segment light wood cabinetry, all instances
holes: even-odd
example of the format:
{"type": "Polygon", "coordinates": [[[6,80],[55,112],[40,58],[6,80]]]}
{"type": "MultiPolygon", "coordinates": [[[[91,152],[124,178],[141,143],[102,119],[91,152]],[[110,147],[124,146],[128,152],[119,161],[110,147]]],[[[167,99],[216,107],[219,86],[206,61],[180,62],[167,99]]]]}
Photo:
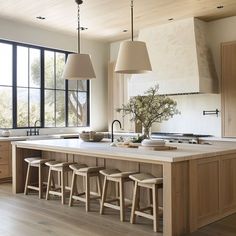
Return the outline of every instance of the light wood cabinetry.
{"type": "Polygon", "coordinates": [[[11,168],[12,168],[11,159],[11,142],[9,141],[0,141],[0,183],[2,182],[6,182],[11,180],[12,173],[11,168]]]}
{"type": "Polygon", "coordinates": [[[190,180],[190,212],[191,218],[190,225],[191,231],[220,219],[235,212],[236,210],[236,165],[236,153],[231,154],[190,161],[190,167],[191,171],[190,180]]]}
{"type": "Polygon", "coordinates": [[[222,61],[222,79],[221,83],[222,101],[222,136],[225,137],[236,137],[236,105],[235,107],[236,101],[236,47],[236,42],[231,42],[229,43],[223,43],[221,47],[222,61]]]}

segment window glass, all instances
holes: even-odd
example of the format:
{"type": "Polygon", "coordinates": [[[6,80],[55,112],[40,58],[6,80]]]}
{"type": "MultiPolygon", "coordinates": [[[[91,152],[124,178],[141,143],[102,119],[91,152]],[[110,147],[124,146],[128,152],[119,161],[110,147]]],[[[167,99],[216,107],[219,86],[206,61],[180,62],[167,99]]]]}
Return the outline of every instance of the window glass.
{"type": "Polygon", "coordinates": [[[12,84],[12,45],[8,44],[0,43],[0,85],[7,85],[11,86],[12,84]]]}
{"type": "Polygon", "coordinates": [[[45,88],[52,88],[52,90],[55,86],[54,71],[54,52],[50,51],[45,51],[45,71],[44,69],[45,73],[45,88]]]}
{"type": "Polygon", "coordinates": [[[28,82],[29,78],[28,77],[28,65],[29,55],[28,51],[29,51],[27,47],[17,46],[17,86],[26,87],[28,87],[28,82]]]}
{"type": "Polygon", "coordinates": [[[0,87],[0,123],[0,127],[3,128],[12,128],[12,88],[10,87],[0,87]]]}
{"type": "Polygon", "coordinates": [[[29,110],[30,108],[29,112],[30,116],[30,126],[33,127],[35,122],[35,121],[40,120],[40,89],[31,89],[29,90],[30,92],[30,100],[29,98],[30,105],[29,110]]]}
{"type": "Polygon", "coordinates": [[[30,73],[30,82],[29,86],[31,87],[40,88],[41,77],[41,73],[40,56],[40,50],[31,48],[30,51],[30,56],[29,54],[30,62],[30,69],[29,67],[30,73]]]}
{"type": "Polygon", "coordinates": [[[45,127],[55,127],[56,123],[55,122],[55,94],[54,90],[45,90],[45,106],[44,104],[45,110],[45,127]]]}
{"type": "Polygon", "coordinates": [[[63,91],[57,90],[56,93],[56,126],[59,127],[64,127],[65,125],[65,91],[63,91]]]}
{"type": "Polygon", "coordinates": [[[28,127],[28,123],[29,119],[28,114],[28,88],[18,88],[17,91],[17,126],[20,127],[28,127]]]}

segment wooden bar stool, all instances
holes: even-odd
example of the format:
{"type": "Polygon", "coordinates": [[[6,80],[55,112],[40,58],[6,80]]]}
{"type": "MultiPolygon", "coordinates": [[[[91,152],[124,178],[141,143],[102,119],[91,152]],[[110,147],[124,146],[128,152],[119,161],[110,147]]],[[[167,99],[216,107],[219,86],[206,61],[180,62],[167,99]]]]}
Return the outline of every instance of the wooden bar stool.
{"type": "Polygon", "coordinates": [[[39,197],[41,200],[43,192],[43,187],[42,170],[44,166],[45,168],[45,163],[49,161],[49,159],[43,159],[40,157],[30,157],[24,159],[28,164],[26,179],[25,184],[24,194],[27,195],[28,193],[28,189],[31,189],[39,192],[39,197]],[[32,173],[32,167],[34,167],[38,168],[38,186],[32,185],[30,185],[30,178],[32,173]]]}
{"type": "Polygon", "coordinates": [[[61,203],[64,204],[65,204],[65,192],[66,190],[70,190],[70,187],[66,186],[65,181],[65,173],[66,173],[72,170],[69,167],[69,165],[73,164],[75,162],[66,162],[54,161],[50,161],[45,163],[49,168],[48,180],[47,187],[46,196],[46,200],[49,200],[49,195],[56,195],[61,197],[61,203]],[[52,173],[53,171],[58,172],[61,178],[59,179],[61,179],[59,188],[58,188],[51,190],[52,173]],[[57,190],[59,189],[60,191],[57,190]]]}
{"type": "Polygon", "coordinates": [[[104,182],[103,186],[102,199],[100,207],[100,214],[104,214],[104,207],[113,208],[111,209],[119,210],[120,212],[120,221],[124,221],[125,219],[125,208],[129,206],[131,206],[131,204],[125,204],[124,189],[124,183],[130,181],[129,175],[133,174],[135,172],[121,172],[120,170],[116,169],[106,169],[99,172],[103,175],[104,175],[104,182]],[[118,197],[118,193],[116,193],[116,198],[111,199],[107,200],[107,191],[108,181],[110,181],[114,182],[118,184],[119,191],[119,195],[118,197]],[[117,202],[117,205],[111,203],[113,202],[117,202]]]}
{"type": "Polygon", "coordinates": [[[150,174],[144,173],[140,173],[138,174],[130,175],[129,178],[135,181],[133,196],[132,209],[131,214],[130,223],[135,223],[135,221],[136,215],[144,217],[153,220],[153,228],[156,233],[159,228],[159,217],[158,196],[158,190],[159,188],[163,188],[163,178],[158,178],[150,174]],[[140,209],[139,204],[139,197],[140,187],[142,187],[150,189],[149,194],[152,195],[151,201],[151,205],[147,207],[140,209]],[[146,212],[146,211],[150,210],[151,212],[150,214],[146,212]]]}
{"type": "Polygon", "coordinates": [[[70,165],[70,167],[73,171],[71,189],[70,195],[69,206],[73,206],[73,200],[77,200],[80,201],[85,202],[87,213],[90,209],[90,201],[96,199],[100,199],[101,197],[101,188],[99,172],[104,167],[87,167],[87,165],[83,164],[74,164],[70,165]],[[76,183],[76,178],[77,176],[81,176],[86,179],[85,180],[85,192],[79,193],[75,195],[76,183]],[[90,178],[92,177],[96,177],[97,189],[97,193],[91,192],[90,187],[90,178]],[[85,197],[82,196],[85,195],[85,197]]]}

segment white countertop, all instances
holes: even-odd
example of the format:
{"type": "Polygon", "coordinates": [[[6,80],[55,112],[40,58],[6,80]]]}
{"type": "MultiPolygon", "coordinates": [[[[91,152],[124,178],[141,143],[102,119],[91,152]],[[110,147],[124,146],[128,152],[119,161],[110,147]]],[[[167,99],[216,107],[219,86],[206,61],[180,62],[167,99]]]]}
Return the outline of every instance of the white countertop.
{"type": "Polygon", "coordinates": [[[101,142],[84,142],[78,139],[53,139],[49,140],[41,140],[23,141],[19,141],[13,142],[16,146],[20,148],[24,148],[58,152],[84,155],[105,158],[140,162],[149,163],[172,162],[176,162],[194,159],[209,157],[224,154],[236,153],[236,145],[232,143],[232,145],[223,146],[217,145],[209,145],[187,144],[171,144],[171,146],[176,146],[178,150],[158,151],[153,151],[137,149],[133,148],[111,147],[109,141],[105,140],[101,142]]]}

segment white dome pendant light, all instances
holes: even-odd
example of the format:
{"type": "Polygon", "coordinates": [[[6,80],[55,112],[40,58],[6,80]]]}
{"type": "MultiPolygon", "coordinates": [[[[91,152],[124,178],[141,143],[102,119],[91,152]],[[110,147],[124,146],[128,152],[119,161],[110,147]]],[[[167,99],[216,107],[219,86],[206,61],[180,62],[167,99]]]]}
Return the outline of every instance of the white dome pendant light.
{"type": "Polygon", "coordinates": [[[80,23],[80,5],[84,2],[81,0],[75,0],[75,1],[78,5],[78,53],[76,54],[69,54],[66,63],[63,73],[62,77],[65,79],[72,80],[84,80],[91,79],[96,77],[95,74],[91,60],[90,55],[86,54],[81,54],[80,51],[80,28],[81,30],[80,23]]]}
{"type": "Polygon", "coordinates": [[[139,41],[134,41],[133,37],[133,0],[131,0],[131,41],[125,41],[121,43],[119,51],[116,65],[115,70],[116,73],[127,74],[138,74],[145,73],[152,70],[147,49],[145,42],[139,41]]]}

